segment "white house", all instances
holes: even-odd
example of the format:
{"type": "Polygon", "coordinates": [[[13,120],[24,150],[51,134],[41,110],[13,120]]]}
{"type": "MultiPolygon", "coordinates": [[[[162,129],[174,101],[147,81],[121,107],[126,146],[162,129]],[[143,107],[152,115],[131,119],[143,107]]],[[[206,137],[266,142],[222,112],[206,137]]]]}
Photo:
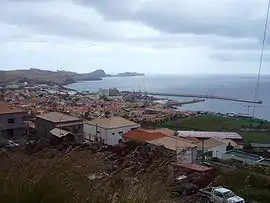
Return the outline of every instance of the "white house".
{"type": "Polygon", "coordinates": [[[95,119],[84,124],[84,129],[85,139],[87,140],[97,141],[101,141],[105,144],[110,145],[115,145],[122,141],[122,137],[123,133],[139,128],[140,128],[140,124],[135,123],[124,118],[115,116],[115,117],[96,119],[95,119]]]}

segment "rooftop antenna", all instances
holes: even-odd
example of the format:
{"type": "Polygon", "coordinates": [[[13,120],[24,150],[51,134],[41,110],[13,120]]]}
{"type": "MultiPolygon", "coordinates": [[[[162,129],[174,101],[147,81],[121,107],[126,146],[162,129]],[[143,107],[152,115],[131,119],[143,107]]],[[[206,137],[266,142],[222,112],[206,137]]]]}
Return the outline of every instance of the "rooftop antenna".
{"type": "MultiPolygon", "coordinates": [[[[270,0],[268,0],[268,4],[266,13],[266,17],[264,27],[263,39],[262,43],[260,59],[260,63],[258,72],[256,85],[254,99],[257,100],[257,96],[259,84],[261,72],[261,70],[263,63],[264,51],[266,38],[267,32],[268,23],[270,7],[270,0]]],[[[255,113],[255,106],[256,108],[255,103],[253,106],[252,117],[254,117],[255,113]]]]}

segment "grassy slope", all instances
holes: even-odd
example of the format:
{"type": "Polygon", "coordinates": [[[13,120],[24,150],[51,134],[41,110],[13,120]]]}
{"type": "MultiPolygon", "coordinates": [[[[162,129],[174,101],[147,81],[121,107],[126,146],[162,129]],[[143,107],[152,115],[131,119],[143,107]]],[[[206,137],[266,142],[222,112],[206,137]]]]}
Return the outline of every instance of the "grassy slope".
{"type": "Polygon", "coordinates": [[[246,143],[252,142],[259,143],[270,144],[270,133],[258,132],[242,132],[240,133],[242,137],[244,137],[245,144],[246,143]]]}
{"type": "Polygon", "coordinates": [[[128,202],[133,203],[154,203],[171,202],[166,191],[166,185],[163,181],[159,180],[161,174],[153,174],[153,170],[148,174],[130,174],[127,169],[111,172],[113,164],[112,161],[106,160],[106,153],[102,153],[94,154],[87,150],[77,151],[68,154],[64,154],[58,151],[50,149],[44,149],[44,150],[31,155],[21,150],[17,152],[4,152],[0,151],[0,195],[1,203],[44,203],[59,202],[74,203],[78,202],[105,203],[109,202],[126,203],[128,202]],[[102,179],[89,182],[86,176],[90,173],[99,173],[104,171],[111,174],[102,179]]]}
{"type": "Polygon", "coordinates": [[[237,194],[245,198],[249,202],[252,200],[258,202],[264,203],[268,203],[270,198],[270,179],[267,175],[270,173],[270,169],[265,167],[257,166],[248,166],[244,168],[240,166],[235,169],[222,169],[217,171],[218,176],[216,180],[216,185],[221,185],[229,188],[233,190],[237,194]]]}

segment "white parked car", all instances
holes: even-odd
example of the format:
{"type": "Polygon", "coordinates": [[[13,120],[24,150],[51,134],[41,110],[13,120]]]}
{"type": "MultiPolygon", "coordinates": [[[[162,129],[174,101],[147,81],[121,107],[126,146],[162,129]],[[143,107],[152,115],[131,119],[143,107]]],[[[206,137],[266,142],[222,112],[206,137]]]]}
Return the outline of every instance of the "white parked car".
{"type": "Polygon", "coordinates": [[[230,190],[226,188],[222,187],[211,187],[213,188],[209,188],[201,189],[200,192],[201,195],[208,198],[212,203],[245,203],[245,200],[242,198],[236,195],[230,190]]]}

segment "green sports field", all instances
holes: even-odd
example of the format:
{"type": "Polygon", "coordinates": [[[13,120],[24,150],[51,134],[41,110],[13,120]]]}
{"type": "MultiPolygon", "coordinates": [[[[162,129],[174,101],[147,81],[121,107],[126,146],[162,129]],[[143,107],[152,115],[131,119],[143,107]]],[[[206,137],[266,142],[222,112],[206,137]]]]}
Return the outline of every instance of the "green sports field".
{"type": "Polygon", "coordinates": [[[167,126],[175,129],[182,130],[191,130],[214,131],[230,131],[237,132],[242,136],[243,136],[245,142],[247,142],[268,143],[270,144],[270,133],[266,132],[241,132],[241,128],[246,127],[252,127],[265,126],[270,124],[266,122],[259,119],[254,119],[246,118],[248,119],[238,118],[227,118],[222,116],[204,115],[199,115],[201,116],[196,116],[183,119],[180,119],[175,121],[171,121],[167,123],[167,126]]]}

